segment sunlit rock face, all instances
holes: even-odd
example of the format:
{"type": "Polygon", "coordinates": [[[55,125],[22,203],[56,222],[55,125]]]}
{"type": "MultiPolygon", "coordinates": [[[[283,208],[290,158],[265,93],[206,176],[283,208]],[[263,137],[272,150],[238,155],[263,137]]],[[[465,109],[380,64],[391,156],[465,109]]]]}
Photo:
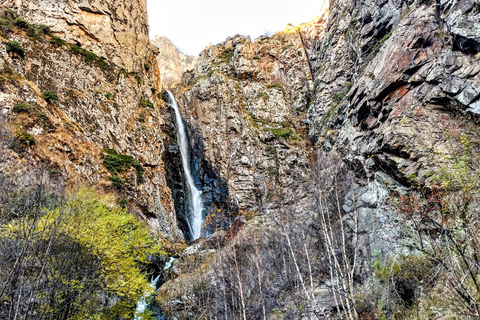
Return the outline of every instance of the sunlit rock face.
{"type": "Polygon", "coordinates": [[[129,71],[140,71],[143,67],[143,58],[152,48],[149,42],[147,13],[145,0],[96,1],[68,0],[13,0],[0,6],[0,7],[16,9],[22,16],[34,23],[52,26],[52,30],[54,34],[68,41],[76,42],[83,47],[113,62],[129,71]]]}
{"type": "Polygon", "coordinates": [[[170,87],[180,82],[182,75],[184,72],[193,68],[196,58],[192,56],[186,55],[179,50],[169,39],[165,37],[155,36],[151,41],[153,45],[157,47],[159,52],[157,59],[162,82],[166,87],[170,87]]]}
{"type": "Polygon", "coordinates": [[[51,42],[52,36],[43,34],[36,39],[31,38],[22,30],[7,32],[8,39],[18,41],[25,50],[25,59],[6,51],[5,41],[0,47],[0,61],[2,80],[0,110],[5,126],[13,137],[20,130],[32,135],[36,142],[28,151],[9,148],[4,144],[2,167],[3,172],[19,174],[28,173],[32,165],[42,163],[48,172],[67,177],[67,184],[74,187],[84,184],[112,193],[124,203],[131,212],[148,223],[153,230],[164,236],[183,238],[183,234],[179,230],[170,190],[166,182],[166,169],[163,156],[168,136],[163,132],[168,123],[163,118],[168,108],[158,95],[161,86],[156,59],[156,49],[149,44],[145,2],[101,1],[18,1],[14,3],[3,3],[3,8],[14,9],[24,19],[32,23],[50,25],[54,35],[66,40],[65,44],[56,45],[51,42]],[[138,178],[133,167],[119,174],[124,182],[120,187],[115,187],[110,180],[113,174],[104,166],[105,149],[114,149],[119,153],[132,156],[143,166],[142,180],[138,178]],[[18,103],[29,103],[36,113],[18,113],[13,110],[18,103]],[[58,96],[58,100],[47,103],[41,93],[46,90],[54,91],[58,96]],[[88,54],[98,60],[89,61],[70,44],[92,51],[88,54]]]}
{"type": "MultiPolygon", "coordinates": [[[[415,182],[429,187],[435,182],[432,177],[444,163],[444,156],[462,149],[461,138],[463,133],[478,150],[479,141],[477,123],[480,106],[479,1],[362,1],[330,1],[329,14],[312,23],[253,41],[247,37],[236,36],[203,51],[193,71],[185,73],[179,91],[181,108],[188,126],[196,164],[202,171],[206,197],[213,208],[225,202],[224,211],[235,210],[241,213],[257,212],[261,215],[247,224],[234,241],[251,245],[254,231],[282,230],[282,226],[272,223],[284,209],[302,226],[308,225],[315,213],[315,192],[322,187],[316,174],[315,159],[320,159],[330,165],[334,161],[344,164],[353,176],[347,192],[338,199],[346,222],[352,223],[354,214],[358,216],[361,232],[362,249],[359,268],[365,267],[366,276],[370,255],[376,250],[386,257],[397,249],[391,239],[399,234],[398,225],[391,225],[391,197],[406,192],[415,182]],[[215,185],[222,185],[225,195],[210,193],[215,185]],[[286,130],[291,130],[291,135],[285,137],[286,130]]],[[[279,280],[271,288],[281,285],[279,273],[264,267],[265,278],[279,280]]],[[[327,311],[337,308],[319,292],[315,293],[327,311]]],[[[234,242],[216,255],[227,255],[236,247],[234,242]]],[[[260,254],[264,262],[276,259],[266,250],[260,254]]],[[[225,274],[215,277],[210,272],[208,281],[219,284],[225,274]]],[[[165,285],[165,292],[174,288],[179,284],[172,280],[165,285]]],[[[223,270],[218,257],[212,270],[223,270]]],[[[247,277],[242,279],[252,288],[257,284],[247,277]]],[[[189,271],[190,280],[201,274],[189,271]]],[[[288,230],[293,234],[300,231],[299,227],[288,230]]],[[[318,288],[323,283],[317,279],[318,288]]]]}

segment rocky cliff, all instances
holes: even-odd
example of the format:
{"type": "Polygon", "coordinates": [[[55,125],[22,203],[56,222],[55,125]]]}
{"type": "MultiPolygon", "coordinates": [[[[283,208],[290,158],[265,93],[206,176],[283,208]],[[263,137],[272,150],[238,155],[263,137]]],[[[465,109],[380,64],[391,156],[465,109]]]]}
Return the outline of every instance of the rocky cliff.
{"type": "MultiPolygon", "coordinates": [[[[468,145],[469,150],[478,150],[478,120],[480,96],[479,31],[479,1],[376,1],[365,3],[348,1],[330,1],[330,10],[323,11],[318,19],[307,24],[254,40],[240,36],[229,38],[223,43],[203,50],[193,70],[185,73],[177,93],[189,131],[194,158],[192,162],[198,173],[213,220],[223,211],[224,218],[241,213],[248,221],[237,219],[232,230],[186,253],[185,259],[190,265],[180,262],[172,272],[179,278],[164,285],[158,302],[175,315],[207,311],[210,315],[240,316],[244,318],[274,311],[277,316],[308,317],[324,317],[336,310],[349,318],[373,316],[376,307],[366,302],[360,286],[349,293],[359,302],[355,311],[335,295],[337,285],[345,285],[339,290],[343,294],[352,288],[354,279],[360,284],[372,273],[371,262],[375,253],[387,261],[394,252],[402,249],[402,242],[392,240],[405,234],[406,223],[397,215],[391,201],[396,196],[406,194],[410,188],[427,188],[435,185],[447,166],[453,166],[451,159],[468,145]],[[325,268],[339,256],[352,261],[353,265],[334,265],[346,272],[339,278],[322,278],[332,273],[325,268]],[[336,228],[325,228],[330,210],[340,215],[336,228]],[[339,251],[331,253],[326,248],[333,246],[339,251]],[[216,296],[215,307],[208,299],[216,296]],[[346,235],[344,223],[350,228],[346,235]]],[[[441,301],[437,316],[448,315],[448,301],[441,301]]]]}
{"type": "Polygon", "coordinates": [[[164,236],[183,237],[177,226],[170,189],[166,185],[166,170],[163,157],[167,136],[162,129],[166,106],[157,96],[161,85],[156,62],[156,52],[149,42],[145,0],[134,4],[118,1],[105,2],[60,1],[18,1],[11,4],[2,4],[7,10],[2,16],[2,34],[0,50],[1,78],[1,113],[16,147],[2,143],[5,160],[1,163],[3,171],[20,175],[29,170],[30,165],[44,163],[48,172],[66,176],[72,185],[83,183],[100,187],[107,191],[115,192],[123,205],[128,205],[129,210],[149,222],[150,226],[164,236]]]}
{"type": "Polygon", "coordinates": [[[160,52],[157,57],[157,61],[159,68],[162,82],[165,86],[170,87],[180,82],[183,73],[188,70],[192,69],[195,62],[195,57],[186,55],[179,50],[169,39],[165,37],[156,36],[151,39],[151,43],[158,48],[160,52]]]}
{"type": "Polygon", "coordinates": [[[53,34],[83,47],[129,71],[141,71],[145,62],[145,57],[149,55],[152,48],[149,41],[146,2],[142,0],[134,1],[93,1],[71,0],[54,1],[48,0],[35,1],[23,0],[3,1],[0,9],[14,9],[23,17],[34,23],[51,26],[53,34]]]}

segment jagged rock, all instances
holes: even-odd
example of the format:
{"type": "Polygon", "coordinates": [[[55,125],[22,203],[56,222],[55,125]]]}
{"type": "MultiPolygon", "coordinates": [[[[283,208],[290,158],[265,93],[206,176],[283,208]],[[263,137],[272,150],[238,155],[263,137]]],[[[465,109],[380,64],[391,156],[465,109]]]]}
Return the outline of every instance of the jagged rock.
{"type": "Polygon", "coordinates": [[[157,58],[157,62],[159,67],[162,82],[165,86],[170,87],[180,82],[185,71],[192,69],[196,61],[196,58],[192,56],[186,55],[179,50],[169,39],[165,37],[155,36],[151,41],[153,45],[157,47],[159,51],[157,58]]]}
{"type": "Polygon", "coordinates": [[[9,149],[1,150],[9,157],[2,165],[6,173],[29,171],[29,164],[44,162],[50,169],[59,167],[72,185],[94,185],[127,200],[129,210],[149,223],[152,229],[166,236],[184,238],[178,227],[170,191],[166,182],[166,170],[163,155],[168,137],[163,130],[166,105],[154,93],[161,88],[154,52],[149,45],[145,1],[140,1],[131,11],[125,7],[131,4],[119,2],[106,2],[74,3],[58,1],[24,1],[19,4],[9,6],[32,23],[52,24],[53,33],[71,42],[76,41],[107,59],[103,60],[93,53],[88,53],[93,60],[89,61],[82,54],[74,52],[68,44],[53,45],[51,36],[42,34],[40,39],[31,39],[21,30],[9,32],[6,36],[21,43],[25,51],[25,60],[6,53],[6,40],[2,40],[0,47],[0,59],[2,82],[0,112],[6,119],[8,129],[14,134],[19,126],[38,142],[26,153],[9,149]],[[102,163],[104,155],[103,149],[109,148],[133,156],[144,168],[142,184],[137,178],[133,169],[123,175],[125,182],[121,189],[116,188],[107,180],[110,175],[102,163]],[[18,114],[13,111],[14,105],[27,101],[37,112],[18,114]],[[58,101],[46,102],[41,93],[46,90],[53,90],[58,96],[58,101]],[[24,158],[24,165],[16,164],[16,157],[24,158]],[[148,61],[152,66],[152,70],[148,71],[143,68],[148,61]],[[103,33],[98,31],[100,20],[103,33]],[[138,72],[129,73],[125,69],[138,72]]]}
{"type": "Polygon", "coordinates": [[[21,1],[12,1],[0,5],[0,9],[8,8],[17,10],[19,14],[34,23],[51,26],[53,34],[83,47],[129,71],[141,72],[144,67],[145,57],[155,51],[154,47],[150,44],[148,34],[148,22],[145,0],[128,1],[124,0],[117,1],[83,0],[68,1],[64,0],[57,1],[47,0],[23,0],[21,1]]]}

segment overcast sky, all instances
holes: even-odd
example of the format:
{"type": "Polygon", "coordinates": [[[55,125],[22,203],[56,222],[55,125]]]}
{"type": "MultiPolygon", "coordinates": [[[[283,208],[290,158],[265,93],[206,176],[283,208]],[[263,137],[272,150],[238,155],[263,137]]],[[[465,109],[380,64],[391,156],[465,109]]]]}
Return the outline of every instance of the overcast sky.
{"type": "Polygon", "coordinates": [[[216,44],[223,41],[229,36],[237,34],[249,35],[254,39],[268,30],[273,32],[283,30],[288,22],[295,25],[309,21],[319,15],[320,3],[324,0],[245,0],[241,1],[211,0],[147,0],[150,29],[150,37],[157,35],[169,37],[179,49],[188,54],[197,55],[209,43],[216,44]]]}

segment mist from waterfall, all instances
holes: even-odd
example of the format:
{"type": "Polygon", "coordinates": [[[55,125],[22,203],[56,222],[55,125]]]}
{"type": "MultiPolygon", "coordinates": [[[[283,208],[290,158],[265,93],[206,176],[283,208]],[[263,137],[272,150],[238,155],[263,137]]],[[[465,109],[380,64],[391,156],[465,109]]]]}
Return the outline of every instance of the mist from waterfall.
{"type": "Polygon", "coordinates": [[[173,94],[169,91],[167,91],[170,101],[170,106],[172,106],[175,111],[177,130],[177,142],[179,146],[181,154],[183,169],[186,181],[187,195],[185,212],[186,214],[186,218],[192,240],[198,239],[201,235],[203,220],[203,207],[202,192],[195,186],[193,177],[190,168],[187,137],[185,128],[181,114],[173,94]]]}

